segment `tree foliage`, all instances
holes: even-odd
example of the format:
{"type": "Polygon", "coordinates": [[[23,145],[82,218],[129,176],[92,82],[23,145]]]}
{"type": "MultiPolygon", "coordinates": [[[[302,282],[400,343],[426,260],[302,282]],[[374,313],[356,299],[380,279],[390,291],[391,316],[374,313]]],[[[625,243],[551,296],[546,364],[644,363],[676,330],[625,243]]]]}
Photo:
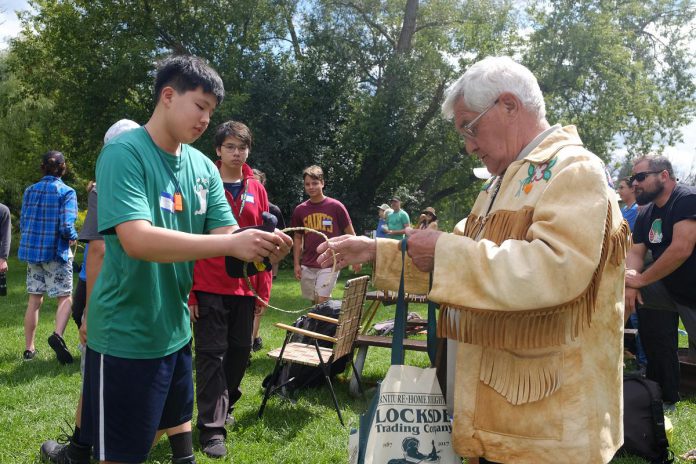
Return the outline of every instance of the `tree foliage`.
{"type": "MultiPolygon", "coordinates": [[[[545,93],[550,121],[577,124],[588,147],[607,159],[621,140],[632,153],[673,143],[678,137],[677,128],[694,116],[693,50],[689,48],[695,11],[689,0],[625,0],[539,1],[523,13],[512,0],[241,0],[229,3],[222,0],[32,0],[33,11],[22,13],[23,31],[6,56],[0,57],[0,164],[11,166],[1,175],[23,185],[35,180],[34,159],[49,148],[61,149],[68,156],[77,185],[91,178],[104,131],[116,120],[126,117],[145,123],[152,108],[151,83],[155,61],[170,53],[192,53],[207,58],[222,75],[227,93],[210,126],[232,118],[246,122],[256,134],[250,162],[267,173],[270,198],[288,214],[302,198],[301,169],[311,164],[321,164],[327,175],[326,193],[345,201],[360,230],[372,226],[377,206],[398,189],[410,211],[434,204],[452,222],[465,213],[480,185],[470,173],[474,164],[453,129],[438,113],[445,89],[469,64],[488,55],[511,54],[535,72],[545,93]]],[[[195,145],[211,155],[211,129],[195,145]]],[[[7,196],[7,181],[0,180],[0,196],[7,196]]]]}

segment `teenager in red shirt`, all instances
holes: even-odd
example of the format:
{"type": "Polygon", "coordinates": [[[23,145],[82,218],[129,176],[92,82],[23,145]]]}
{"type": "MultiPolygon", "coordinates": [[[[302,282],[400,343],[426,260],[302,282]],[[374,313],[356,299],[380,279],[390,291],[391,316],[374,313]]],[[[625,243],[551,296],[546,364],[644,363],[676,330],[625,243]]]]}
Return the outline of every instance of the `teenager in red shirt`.
{"type": "MultiPolygon", "coordinates": [[[[240,385],[246,369],[252,346],[252,330],[255,313],[263,310],[265,304],[256,298],[244,278],[231,278],[226,274],[224,257],[197,260],[194,269],[194,281],[189,303],[195,338],[196,398],[198,409],[197,427],[200,431],[200,442],[204,453],[211,457],[220,458],[226,455],[225,439],[226,435],[225,425],[233,422],[232,410],[236,401],[242,396],[240,385]]],[[[252,170],[246,163],[252,144],[252,134],[248,127],[241,122],[229,121],[218,126],[214,139],[220,173],[228,202],[240,227],[262,225],[262,212],[269,210],[267,195],[264,187],[254,176],[252,170]]],[[[272,277],[270,272],[261,272],[250,277],[252,285],[260,297],[267,302],[270,296],[272,277]]]]}

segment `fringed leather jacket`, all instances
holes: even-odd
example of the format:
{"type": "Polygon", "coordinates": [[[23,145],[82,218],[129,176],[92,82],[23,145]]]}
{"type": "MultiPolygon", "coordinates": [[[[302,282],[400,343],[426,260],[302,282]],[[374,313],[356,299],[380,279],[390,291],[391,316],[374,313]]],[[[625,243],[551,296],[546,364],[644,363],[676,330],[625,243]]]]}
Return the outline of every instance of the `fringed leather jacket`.
{"type": "MultiPolygon", "coordinates": [[[[623,442],[622,396],[624,259],[631,238],[600,159],[584,148],[573,125],[552,131],[528,156],[511,164],[502,176],[493,177],[484,186],[469,216],[457,225],[453,234],[442,234],[436,245],[433,285],[428,298],[440,304],[438,335],[458,341],[454,390],[454,448],[461,456],[484,456],[490,460],[510,464],[588,464],[609,462],[623,442]]],[[[401,268],[401,256],[393,241],[379,240],[377,248],[376,283],[380,288],[397,289],[401,268]]],[[[427,293],[427,279],[409,263],[406,274],[408,292],[427,293]]]]}

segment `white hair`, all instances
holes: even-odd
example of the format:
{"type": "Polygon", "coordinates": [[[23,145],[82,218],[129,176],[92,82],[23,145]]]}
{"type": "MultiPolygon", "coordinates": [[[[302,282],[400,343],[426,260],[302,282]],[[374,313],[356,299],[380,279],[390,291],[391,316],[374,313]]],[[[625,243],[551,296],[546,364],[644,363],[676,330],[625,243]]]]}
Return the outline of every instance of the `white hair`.
{"type": "Polygon", "coordinates": [[[128,119],[121,119],[115,123],[109,128],[105,134],[104,139],[104,145],[112,139],[121,134],[130,130],[140,127],[138,123],[128,119]]]}
{"type": "Polygon", "coordinates": [[[447,89],[445,100],[442,106],[442,113],[445,118],[450,119],[454,118],[454,105],[461,98],[468,109],[480,112],[493,103],[497,97],[506,92],[512,93],[519,98],[525,108],[540,119],[545,119],[545,102],[536,78],[529,69],[507,56],[494,57],[489,56],[471,66],[458,80],[447,89]]]}

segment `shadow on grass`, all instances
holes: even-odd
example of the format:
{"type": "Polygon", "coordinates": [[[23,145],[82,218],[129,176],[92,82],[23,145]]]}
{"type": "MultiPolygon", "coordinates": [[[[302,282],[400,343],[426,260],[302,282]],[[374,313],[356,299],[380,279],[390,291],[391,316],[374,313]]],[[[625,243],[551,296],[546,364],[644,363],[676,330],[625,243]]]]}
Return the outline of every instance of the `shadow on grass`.
{"type": "Polygon", "coordinates": [[[72,364],[62,365],[55,359],[35,359],[31,361],[22,361],[21,354],[15,355],[4,354],[0,359],[0,385],[5,385],[9,386],[14,385],[30,383],[38,377],[47,377],[70,376],[79,372],[80,368],[80,358],[77,356],[72,364]],[[8,370],[6,367],[13,366],[8,370]]]}

